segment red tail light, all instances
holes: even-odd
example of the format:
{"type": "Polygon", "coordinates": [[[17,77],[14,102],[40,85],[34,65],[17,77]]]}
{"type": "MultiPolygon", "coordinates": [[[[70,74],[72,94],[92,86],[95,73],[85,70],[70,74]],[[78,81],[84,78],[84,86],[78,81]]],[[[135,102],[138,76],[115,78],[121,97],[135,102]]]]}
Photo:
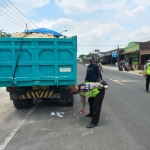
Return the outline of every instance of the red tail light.
{"type": "Polygon", "coordinates": [[[6,91],[15,91],[19,90],[19,87],[6,87],[6,91]]]}

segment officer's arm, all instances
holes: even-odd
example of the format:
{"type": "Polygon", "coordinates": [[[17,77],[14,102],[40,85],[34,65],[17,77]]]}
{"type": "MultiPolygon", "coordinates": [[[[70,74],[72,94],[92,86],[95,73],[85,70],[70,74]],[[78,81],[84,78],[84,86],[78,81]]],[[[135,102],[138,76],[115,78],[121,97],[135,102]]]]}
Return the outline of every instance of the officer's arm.
{"type": "Polygon", "coordinates": [[[103,85],[99,82],[93,82],[91,83],[90,84],[90,89],[99,88],[103,88],[105,86],[103,85]]]}
{"type": "Polygon", "coordinates": [[[106,81],[101,81],[103,82],[99,82],[93,83],[95,82],[90,83],[90,89],[99,88],[105,88],[106,85],[108,89],[108,85],[106,81]]]}
{"type": "Polygon", "coordinates": [[[80,95],[81,102],[83,109],[85,109],[86,101],[86,97],[80,94],[80,95]]]}
{"type": "Polygon", "coordinates": [[[143,76],[146,76],[146,69],[144,69],[143,72],[143,76]]]}
{"type": "Polygon", "coordinates": [[[144,65],[143,76],[146,76],[146,65],[144,65]]]}

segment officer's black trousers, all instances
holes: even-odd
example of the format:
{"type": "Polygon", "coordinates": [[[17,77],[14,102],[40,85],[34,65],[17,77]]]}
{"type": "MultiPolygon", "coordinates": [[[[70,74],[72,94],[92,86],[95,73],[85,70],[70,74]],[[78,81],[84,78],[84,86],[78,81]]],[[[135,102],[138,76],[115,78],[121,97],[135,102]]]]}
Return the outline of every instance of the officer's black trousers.
{"type": "Polygon", "coordinates": [[[146,90],[149,90],[150,76],[150,75],[146,75],[146,90]]]}
{"type": "Polygon", "coordinates": [[[94,123],[98,123],[99,121],[99,120],[101,109],[102,104],[105,93],[105,91],[103,88],[100,92],[100,93],[97,94],[96,97],[91,97],[88,99],[90,107],[90,115],[94,116],[92,117],[92,121],[90,122],[94,123]]]}

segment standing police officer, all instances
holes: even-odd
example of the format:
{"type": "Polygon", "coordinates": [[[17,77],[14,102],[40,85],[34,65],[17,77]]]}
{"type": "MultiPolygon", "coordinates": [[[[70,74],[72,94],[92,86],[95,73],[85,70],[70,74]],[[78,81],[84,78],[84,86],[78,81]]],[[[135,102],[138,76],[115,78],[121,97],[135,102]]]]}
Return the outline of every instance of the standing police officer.
{"type": "Polygon", "coordinates": [[[146,89],[147,93],[149,90],[150,76],[150,57],[149,59],[145,65],[144,66],[143,76],[146,77],[146,89]]]}
{"type": "Polygon", "coordinates": [[[89,60],[90,64],[88,65],[86,75],[85,82],[99,82],[100,80],[100,75],[99,68],[97,64],[95,64],[94,59],[92,56],[90,59],[89,57],[89,60]]]}
{"type": "MultiPolygon", "coordinates": [[[[88,65],[86,75],[85,82],[99,82],[100,80],[100,73],[99,68],[97,64],[95,64],[94,59],[95,58],[91,57],[89,59],[90,64],[88,65]]],[[[88,100],[90,109],[89,107],[89,111],[90,110],[89,114],[85,115],[87,117],[92,117],[93,115],[93,107],[94,99],[96,98],[92,97],[89,97],[88,100]]]]}

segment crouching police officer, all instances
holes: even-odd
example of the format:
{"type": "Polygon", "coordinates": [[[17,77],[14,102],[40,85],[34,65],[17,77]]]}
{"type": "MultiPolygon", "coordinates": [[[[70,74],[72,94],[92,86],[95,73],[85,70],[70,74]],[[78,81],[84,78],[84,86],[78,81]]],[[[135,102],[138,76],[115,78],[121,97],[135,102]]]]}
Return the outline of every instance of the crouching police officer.
{"type": "Polygon", "coordinates": [[[98,125],[101,109],[102,104],[105,93],[105,89],[108,89],[108,86],[106,82],[101,80],[100,82],[95,82],[95,83],[93,82],[83,83],[79,85],[71,85],[70,88],[70,92],[74,94],[75,94],[79,93],[81,97],[81,101],[83,108],[80,112],[84,113],[86,101],[86,96],[90,98],[92,98],[93,102],[94,103],[90,103],[90,113],[92,118],[91,123],[86,127],[88,128],[92,128],[96,126],[97,126],[97,123],[98,125]]]}

